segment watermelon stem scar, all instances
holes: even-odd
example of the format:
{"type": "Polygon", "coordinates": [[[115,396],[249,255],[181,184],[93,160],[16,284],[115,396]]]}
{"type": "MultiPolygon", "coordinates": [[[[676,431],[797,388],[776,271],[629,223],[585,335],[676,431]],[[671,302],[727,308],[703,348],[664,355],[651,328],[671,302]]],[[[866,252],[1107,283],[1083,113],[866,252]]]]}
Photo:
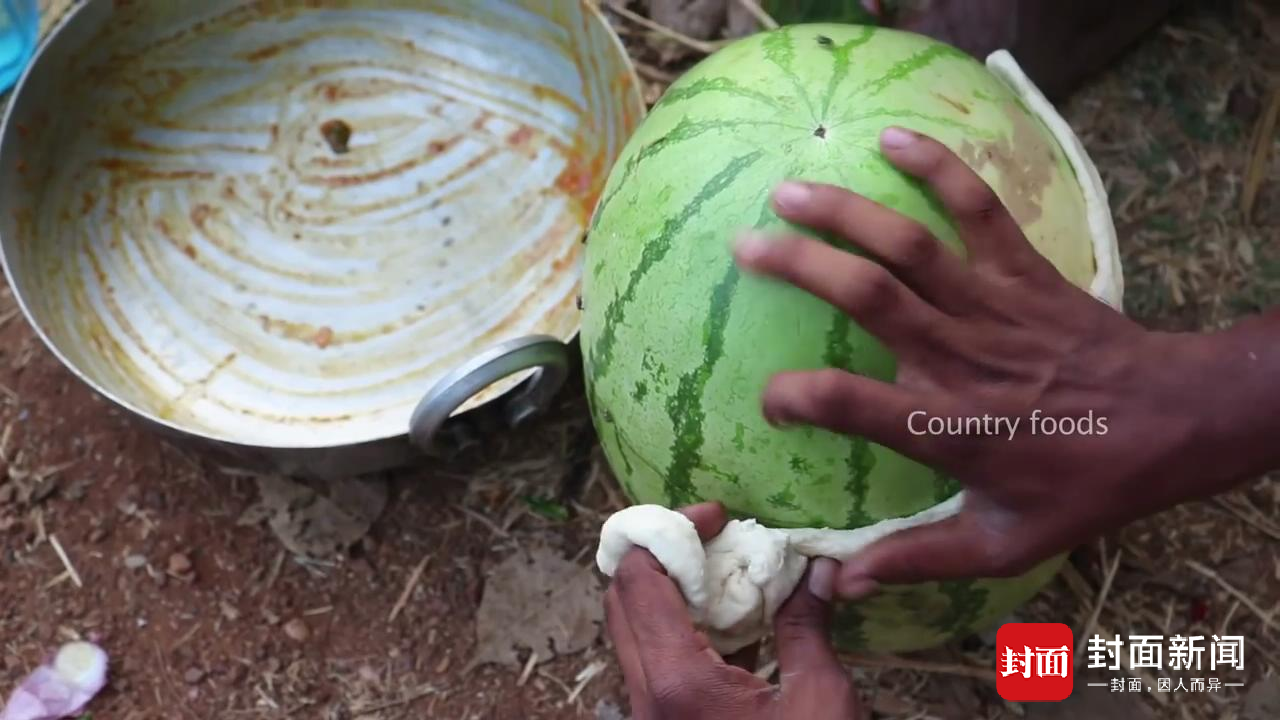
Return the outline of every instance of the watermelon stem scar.
{"type": "MultiPolygon", "coordinates": [[[[964,491],[909,517],[888,519],[852,529],[810,528],[773,529],[750,519],[730,521],[720,533],[703,545],[691,521],[679,512],[654,504],[635,505],[612,515],[602,526],[596,561],[601,571],[612,578],[625,554],[638,546],[651,552],[681,590],[696,625],[706,631],[714,649],[726,655],[757,642],[770,631],[775,613],[794,591],[810,558],[827,557],[844,562],[871,544],[894,533],[946,520],[962,511],[966,496],[964,491]]],[[[1089,292],[1117,310],[1122,309],[1123,283],[1115,229],[1102,179],[1077,136],[1007,51],[998,51],[987,58],[987,70],[1004,82],[1052,134],[1065,155],[1083,191],[1088,231],[1093,243],[1095,273],[1089,292]]],[[[600,365],[608,365],[613,338],[606,328],[593,356],[600,365]]],[[[824,139],[829,129],[820,123],[813,135],[824,139]]],[[[740,164],[752,163],[758,156],[747,156],[736,161],[740,164]]],[[[773,49],[780,53],[789,49],[779,45],[773,49]]],[[[621,299],[630,300],[631,286],[621,299]]],[[[673,412],[673,420],[684,416],[673,412]]]]}

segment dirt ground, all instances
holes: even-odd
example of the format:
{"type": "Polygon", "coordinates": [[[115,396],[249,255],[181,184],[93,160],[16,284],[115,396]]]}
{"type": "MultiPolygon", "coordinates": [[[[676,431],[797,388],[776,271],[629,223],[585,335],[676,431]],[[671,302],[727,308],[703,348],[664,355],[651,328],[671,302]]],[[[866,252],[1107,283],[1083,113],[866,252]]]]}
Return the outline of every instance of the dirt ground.
{"type": "MultiPolygon", "coordinates": [[[[4,287],[0,294],[0,690],[6,692],[61,641],[84,636],[98,642],[112,655],[111,684],[91,706],[92,718],[502,719],[626,717],[626,699],[605,638],[592,630],[584,650],[551,661],[476,665],[476,620],[489,573],[512,554],[538,548],[589,569],[599,523],[624,502],[595,445],[579,384],[565,390],[560,407],[532,427],[488,439],[473,454],[389,476],[390,501],[366,537],[334,560],[308,559],[287,551],[267,525],[241,522],[258,495],[256,483],[140,429],[78,382],[39,344],[4,287]]],[[[1280,155],[1274,152],[1259,184],[1246,179],[1254,129],[1279,88],[1280,13],[1241,0],[1178,16],[1070,104],[1068,113],[1108,180],[1124,249],[1132,314],[1151,326],[1184,329],[1216,327],[1280,300],[1280,155]],[[1261,188],[1250,219],[1240,212],[1243,191],[1256,184],[1261,188]]],[[[973,637],[946,648],[909,657],[847,658],[878,717],[1263,718],[1266,693],[1280,693],[1280,485],[1265,479],[1229,497],[1176,509],[1077,552],[1070,569],[1019,614],[1025,620],[1070,623],[1078,633],[1244,635],[1246,671],[1226,680],[1246,684],[1217,694],[1127,695],[1079,691],[1065,706],[1021,707],[1002,702],[994,692],[994,658],[989,637],[973,637]]],[[[638,26],[617,20],[657,91],[688,57],[655,56],[638,26]]],[[[1108,680],[1104,671],[1081,669],[1078,682],[1108,680]]]]}

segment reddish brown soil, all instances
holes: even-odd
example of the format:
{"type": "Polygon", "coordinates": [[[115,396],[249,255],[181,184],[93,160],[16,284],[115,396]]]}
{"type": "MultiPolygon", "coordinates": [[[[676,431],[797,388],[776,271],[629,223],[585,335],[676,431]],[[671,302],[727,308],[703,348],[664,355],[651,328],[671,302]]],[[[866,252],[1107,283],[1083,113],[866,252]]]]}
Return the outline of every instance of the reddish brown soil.
{"type": "MultiPolygon", "coordinates": [[[[393,501],[371,535],[338,564],[304,566],[291,559],[266,527],[238,527],[235,521],[256,496],[253,484],[226,475],[136,427],[78,383],[37,343],[21,319],[12,319],[0,333],[0,429],[10,427],[6,456],[37,475],[49,472],[53,489],[24,504],[12,496],[0,508],[4,554],[0,567],[0,687],[9,688],[51,649],[75,635],[95,639],[111,653],[113,680],[91,709],[101,718],[223,718],[233,711],[255,717],[357,717],[526,718],[579,716],[604,696],[620,701],[614,675],[595,678],[571,707],[562,706],[574,677],[589,661],[582,655],[543,666],[518,688],[518,669],[480,668],[462,674],[475,638],[471,620],[482,592],[481,572],[504,554],[490,551],[500,538],[457,508],[465,502],[484,512],[463,478],[490,463],[448,464],[394,478],[393,501]],[[426,555],[430,557],[416,592],[392,624],[386,620],[412,571],[426,555]],[[65,570],[47,536],[55,537],[65,549],[84,586],[65,578],[50,586],[65,570]],[[189,577],[169,573],[174,553],[187,557],[195,568],[189,577]],[[306,625],[306,639],[292,639],[285,625],[299,618],[306,625]],[[128,556],[145,556],[148,566],[128,570],[128,556]],[[379,712],[374,708],[418,695],[422,697],[379,712]]],[[[579,523],[552,524],[531,513],[505,531],[523,541],[545,541],[573,556],[590,541],[579,523]]],[[[544,438],[516,437],[494,462],[531,460],[527,449],[566,437],[564,413],[529,431],[544,438]]],[[[490,480],[488,490],[507,496],[490,480]]]]}

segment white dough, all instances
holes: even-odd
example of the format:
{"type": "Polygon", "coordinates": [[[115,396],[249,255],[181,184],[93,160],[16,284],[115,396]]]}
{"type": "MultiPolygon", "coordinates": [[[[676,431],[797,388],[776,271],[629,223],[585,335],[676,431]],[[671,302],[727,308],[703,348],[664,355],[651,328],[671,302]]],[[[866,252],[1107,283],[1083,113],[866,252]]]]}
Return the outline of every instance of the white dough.
{"type": "Polygon", "coordinates": [[[944,519],[960,512],[964,496],[962,492],[947,501],[907,518],[886,520],[867,527],[850,530],[820,529],[771,529],[753,520],[731,520],[717,536],[703,546],[691,521],[681,513],[656,505],[636,505],[615,513],[603,525],[596,563],[604,574],[612,577],[623,556],[634,547],[648,548],[683,593],[695,625],[706,631],[714,649],[725,655],[755,643],[768,633],[778,609],[793,593],[811,557],[850,558],[865,547],[891,533],[944,519]]]}
{"type": "Polygon", "coordinates": [[[666,570],[671,579],[679,586],[687,602],[694,607],[704,607],[708,602],[704,576],[706,563],[701,541],[692,522],[684,515],[656,505],[640,505],[628,508],[613,515],[604,522],[596,558],[598,567],[605,575],[612,577],[623,557],[634,547],[646,548],[666,570]]]}
{"type": "MultiPolygon", "coordinates": [[[[611,578],[623,556],[634,547],[645,547],[655,556],[682,591],[695,624],[706,632],[715,650],[726,655],[758,641],[768,633],[777,610],[789,598],[802,577],[809,558],[822,556],[846,561],[867,546],[891,534],[922,525],[939,522],[957,514],[964,504],[964,492],[945,502],[907,518],[886,520],[860,529],[770,529],[752,520],[733,520],[704,547],[691,521],[680,513],[657,505],[637,505],[612,515],[603,526],[597,558],[599,569],[611,578]]],[[[1122,310],[1123,282],[1117,239],[1105,187],[1097,170],[1075,133],[1006,51],[999,51],[988,57],[987,68],[1006,83],[1044,123],[1057,140],[1082,183],[1089,229],[1093,239],[1096,270],[1090,293],[1117,310],[1122,310]]]]}

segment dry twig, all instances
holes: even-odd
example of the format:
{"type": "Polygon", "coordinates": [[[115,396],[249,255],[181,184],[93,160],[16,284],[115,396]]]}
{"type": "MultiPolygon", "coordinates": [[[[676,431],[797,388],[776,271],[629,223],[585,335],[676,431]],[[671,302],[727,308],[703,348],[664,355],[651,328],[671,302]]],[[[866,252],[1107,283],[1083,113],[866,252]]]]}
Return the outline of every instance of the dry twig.
{"type": "Polygon", "coordinates": [[[0,314],[0,329],[3,329],[6,325],[20,314],[20,309],[16,307],[0,314]]]}
{"type": "Polygon", "coordinates": [[[1280,527],[1270,520],[1259,510],[1243,499],[1231,500],[1225,496],[1214,498],[1214,504],[1226,511],[1245,523],[1275,540],[1280,541],[1280,527]]]}
{"type": "Polygon", "coordinates": [[[984,681],[994,685],[998,676],[994,669],[958,663],[942,663],[909,659],[888,655],[841,654],[841,659],[852,665],[871,668],[890,669],[913,671],[931,674],[940,674],[971,678],[984,681]]]}
{"type": "Polygon", "coordinates": [[[1270,152],[1274,142],[1278,123],[1280,123],[1280,86],[1272,89],[1265,109],[1255,127],[1245,173],[1241,197],[1241,211],[1245,224],[1250,222],[1260,189],[1267,177],[1269,168],[1270,152]]]}
{"type": "Polygon", "coordinates": [[[757,0],[738,0],[739,4],[745,8],[749,13],[755,17],[762,27],[768,30],[774,30],[780,27],[779,23],[761,7],[757,0]]]}
{"type": "Polygon", "coordinates": [[[480,523],[489,529],[496,535],[503,538],[509,538],[510,534],[495,523],[483,515],[459,504],[457,507],[461,512],[470,518],[480,523]]]}
{"type": "Polygon", "coordinates": [[[369,716],[385,710],[409,704],[429,695],[439,692],[437,688],[429,685],[425,685],[412,692],[407,696],[394,700],[368,705],[352,707],[351,711],[355,714],[361,716],[369,716]]]}
{"type": "Polygon", "coordinates": [[[79,588],[83,588],[83,583],[80,576],[72,564],[67,554],[58,540],[56,535],[50,534],[48,540],[50,544],[54,549],[56,553],[73,583],[79,588]]]}
{"type": "Polygon", "coordinates": [[[1263,623],[1267,627],[1272,630],[1280,629],[1280,625],[1273,620],[1271,612],[1265,611],[1252,599],[1229,583],[1213,570],[1193,560],[1186,560],[1185,564],[1196,572],[1215,582],[1220,588],[1255,614],[1263,623]]]}
{"type": "Polygon", "coordinates": [[[609,2],[605,5],[613,12],[626,19],[698,52],[709,55],[719,50],[722,44],[695,39],[643,16],[625,7],[617,2],[609,2]]]}
{"type": "Polygon", "coordinates": [[[538,661],[538,656],[536,652],[531,652],[521,673],[517,681],[517,687],[523,687],[532,673],[536,666],[538,661]]]}
{"type": "MultiPolygon", "coordinates": [[[[1086,646],[1087,641],[1097,624],[1101,613],[1105,605],[1123,554],[1123,549],[1116,554],[1107,570],[1092,611],[1081,632],[1079,640],[1075,649],[1074,665],[1078,668],[1083,658],[1083,651],[1086,646]]],[[[1102,557],[1105,563],[1105,556],[1102,557]]]]}
{"type": "Polygon", "coordinates": [[[433,555],[427,554],[420,562],[411,573],[406,583],[405,587],[391,611],[388,617],[388,623],[393,623],[406,605],[412,593],[417,586],[423,572],[433,555]]]}

